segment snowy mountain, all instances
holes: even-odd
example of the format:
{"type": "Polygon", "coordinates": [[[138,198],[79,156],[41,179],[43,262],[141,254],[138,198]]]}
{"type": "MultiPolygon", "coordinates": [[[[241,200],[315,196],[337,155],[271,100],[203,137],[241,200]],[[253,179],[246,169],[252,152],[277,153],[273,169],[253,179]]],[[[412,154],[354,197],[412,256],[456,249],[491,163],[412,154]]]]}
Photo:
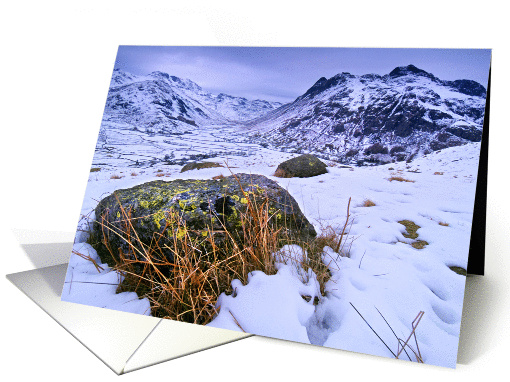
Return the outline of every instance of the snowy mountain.
{"type": "Polygon", "coordinates": [[[114,123],[120,123],[133,129],[158,135],[181,134],[198,127],[212,126],[223,127],[239,127],[241,133],[234,135],[248,142],[293,153],[311,152],[323,158],[349,163],[386,163],[405,160],[433,151],[481,140],[486,91],[483,86],[472,80],[443,81],[430,73],[411,65],[396,68],[386,75],[369,74],[358,76],[347,73],[340,73],[328,79],[320,78],[313,86],[291,103],[283,105],[279,103],[207,92],[191,80],[183,79],[160,72],[154,72],[146,76],[138,76],[116,69],[112,77],[103,120],[103,129],[114,123]]]}
{"type": "Polygon", "coordinates": [[[384,76],[373,74],[358,76],[347,73],[340,73],[329,79],[321,78],[306,92],[295,100],[247,124],[249,135],[267,146],[281,147],[291,152],[313,152],[324,157],[345,162],[362,162],[385,163],[407,159],[419,154],[481,140],[485,104],[486,88],[473,80],[442,81],[432,74],[411,65],[396,68],[384,76]]]}
{"type": "Polygon", "coordinates": [[[234,122],[244,121],[258,117],[280,106],[280,103],[257,100],[252,101],[245,98],[221,94],[216,95],[205,91],[197,84],[187,79],[183,79],[160,72],[154,72],[146,76],[138,76],[116,69],[113,74],[107,99],[103,120],[109,122],[126,123],[135,129],[152,133],[179,133],[194,127],[215,124],[230,124],[234,122]]]}
{"type": "Polygon", "coordinates": [[[229,119],[236,121],[247,121],[261,116],[283,105],[278,102],[270,102],[263,100],[251,100],[241,97],[236,97],[221,93],[213,97],[212,103],[211,107],[229,119]]]}

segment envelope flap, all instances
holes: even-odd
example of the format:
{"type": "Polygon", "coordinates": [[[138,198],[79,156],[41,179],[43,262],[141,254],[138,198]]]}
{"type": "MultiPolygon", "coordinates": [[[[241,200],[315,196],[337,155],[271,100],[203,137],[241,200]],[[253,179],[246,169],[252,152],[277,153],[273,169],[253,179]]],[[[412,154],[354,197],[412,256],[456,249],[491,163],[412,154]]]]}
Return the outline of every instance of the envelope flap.
{"type": "Polygon", "coordinates": [[[196,352],[245,338],[250,337],[251,334],[204,326],[169,320],[162,320],[128,361],[123,371],[125,373],[183,356],[196,352]]]}
{"type": "Polygon", "coordinates": [[[161,320],[157,318],[105,309],[61,301],[59,295],[66,275],[67,263],[54,266],[7,275],[7,278],[94,354],[117,374],[121,373],[127,361],[161,320]]]}

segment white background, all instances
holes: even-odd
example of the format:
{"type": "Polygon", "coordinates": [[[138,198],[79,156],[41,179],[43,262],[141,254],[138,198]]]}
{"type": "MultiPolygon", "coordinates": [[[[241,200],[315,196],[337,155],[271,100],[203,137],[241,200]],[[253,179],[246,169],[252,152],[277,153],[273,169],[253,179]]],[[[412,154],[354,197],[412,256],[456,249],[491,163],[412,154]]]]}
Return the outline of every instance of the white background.
{"type": "MultiPolygon", "coordinates": [[[[506,10],[493,1],[452,3],[430,0],[425,2],[391,1],[348,3],[318,1],[280,5],[275,1],[234,2],[218,1],[181,1],[175,6],[169,1],[138,2],[132,1],[90,1],[79,3],[64,1],[16,1],[3,5],[0,14],[1,59],[0,108],[1,245],[2,275],[34,268],[20,248],[12,230],[16,228],[70,233],[75,230],[118,45],[216,45],[493,48],[493,59],[488,201],[487,264],[480,305],[467,343],[470,351],[456,371],[303,345],[254,337],[125,375],[123,380],[250,380],[254,378],[296,380],[314,379],[338,381],[344,379],[426,381],[447,379],[468,381],[507,375],[509,334],[509,268],[510,248],[507,240],[510,209],[508,186],[509,125],[507,120],[510,98],[508,40],[503,37],[509,32],[506,10]]],[[[9,377],[66,380],[113,379],[116,375],[3,277],[1,310],[2,338],[1,374],[9,377]]]]}

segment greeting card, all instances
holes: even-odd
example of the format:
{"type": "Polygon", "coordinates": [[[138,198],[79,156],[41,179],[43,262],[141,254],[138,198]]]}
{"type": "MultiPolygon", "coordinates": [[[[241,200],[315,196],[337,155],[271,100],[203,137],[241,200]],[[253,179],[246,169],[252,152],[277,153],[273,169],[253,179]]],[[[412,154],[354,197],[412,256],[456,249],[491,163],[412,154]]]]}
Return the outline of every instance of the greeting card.
{"type": "Polygon", "coordinates": [[[62,293],[61,300],[211,327],[440,366],[455,367],[467,273],[483,274],[488,131],[490,49],[388,49],[120,46],[112,76],[74,244],[62,293]]]}

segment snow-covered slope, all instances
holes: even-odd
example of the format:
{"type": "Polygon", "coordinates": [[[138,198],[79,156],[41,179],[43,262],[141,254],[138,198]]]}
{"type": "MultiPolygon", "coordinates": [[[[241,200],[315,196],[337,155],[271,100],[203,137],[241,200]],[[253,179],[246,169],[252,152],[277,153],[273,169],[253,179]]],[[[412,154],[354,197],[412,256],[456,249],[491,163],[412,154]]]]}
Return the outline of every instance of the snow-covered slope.
{"type": "Polygon", "coordinates": [[[346,73],[338,74],[329,79],[321,78],[309,90],[294,101],[253,121],[248,124],[250,133],[254,138],[276,147],[285,147],[292,152],[314,152],[328,158],[347,162],[364,160],[369,162],[382,163],[406,159],[419,152],[424,153],[481,140],[486,91],[482,85],[470,80],[444,81],[412,65],[396,68],[388,74],[383,76],[372,74],[357,76],[346,73]]]}
{"type": "Polygon", "coordinates": [[[210,107],[217,111],[230,120],[239,121],[245,121],[250,120],[265,114],[283,105],[278,102],[271,102],[263,100],[249,100],[243,97],[236,97],[221,93],[213,97],[210,102],[210,107]]]}
{"type": "Polygon", "coordinates": [[[197,84],[187,79],[183,79],[160,72],[154,72],[146,76],[138,76],[116,69],[113,74],[107,99],[103,120],[109,122],[126,123],[138,130],[156,133],[180,133],[194,127],[215,124],[224,124],[256,118],[280,106],[280,103],[257,100],[252,101],[245,98],[221,94],[215,95],[205,91],[197,84]]]}
{"type": "MultiPolygon", "coordinates": [[[[277,264],[278,274],[270,275],[255,271],[246,286],[235,280],[233,286],[237,291],[236,297],[222,295],[218,303],[220,313],[210,325],[227,329],[240,330],[233,316],[246,332],[389,357],[398,349],[398,342],[378,311],[382,313],[397,335],[405,340],[412,330],[412,321],[421,310],[425,313],[416,333],[422,357],[425,363],[454,367],[459,339],[465,277],[454,272],[453,267],[466,269],[469,248],[480,143],[470,143],[460,147],[452,147],[417,158],[408,164],[404,162],[370,167],[347,167],[329,162],[328,173],[312,178],[277,178],[272,175],[281,161],[295,155],[258,147],[250,156],[216,156],[210,159],[222,163],[227,161],[232,168],[211,168],[180,173],[181,166],[157,163],[152,167],[134,169],[128,156],[117,151],[111,158],[96,150],[94,165],[109,162],[96,172],[91,172],[82,209],[82,219],[76,238],[75,251],[101,262],[94,250],[85,243],[87,227],[94,219],[94,210],[99,200],[116,190],[159,179],[209,179],[220,174],[227,176],[230,172],[262,174],[276,181],[293,195],[303,212],[318,231],[329,226],[340,232],[345,221],[346,207],[351,197],[350,211],[352,224],[344,240],[351,244],[348,257],[342,257],[326,247],[323,257],[331,272],[331,278],[326,285],[326,295],[321,297],[314,273],[305,279],[297,263],[277,264]],[[408,238],[402,220],[412,221],[419,226],[416,239],[408,238]],[[360,312],[391,349],[387,349],[360,317],[353,306],[360,312]],[[417,240],[425,241],[427,245],[417,248],[412,245],[417,240]],[[409,181],[390,181],[393,176],[403,177],[409,181]],[[375,203],[371,208],[363,205],[367,198],[375,203]],[[308,302],[303,299],[305,295],[313,297],[308,302]],[[314,296],[320,299],[314,306],[314,296]]],[[[133,293],[116,293],[116,285],[123,277],[103,263],[99,272],[91,262],[72,254],[62,296],[63,300],[145,314],[150,314],[148,299],[138,300],[133,293]]],[[[127,152],[138,152],[141,158],[147,153],[170,150],[179,140],[164,142],[162,137],[155,136],[140,140],[135,139],[141,132],[131,132],[133,141],[119,147],[127,152]]],[[[213,150],[211,139],[196,147],[200,151],[213,150]]],[[[296,248],[291,258],[300,253],[296,248]]],[[[408,351],[411,360],[416,358],[408,351]]],[[[405,353],[399,358],[408,359],[405,353]]]]}

